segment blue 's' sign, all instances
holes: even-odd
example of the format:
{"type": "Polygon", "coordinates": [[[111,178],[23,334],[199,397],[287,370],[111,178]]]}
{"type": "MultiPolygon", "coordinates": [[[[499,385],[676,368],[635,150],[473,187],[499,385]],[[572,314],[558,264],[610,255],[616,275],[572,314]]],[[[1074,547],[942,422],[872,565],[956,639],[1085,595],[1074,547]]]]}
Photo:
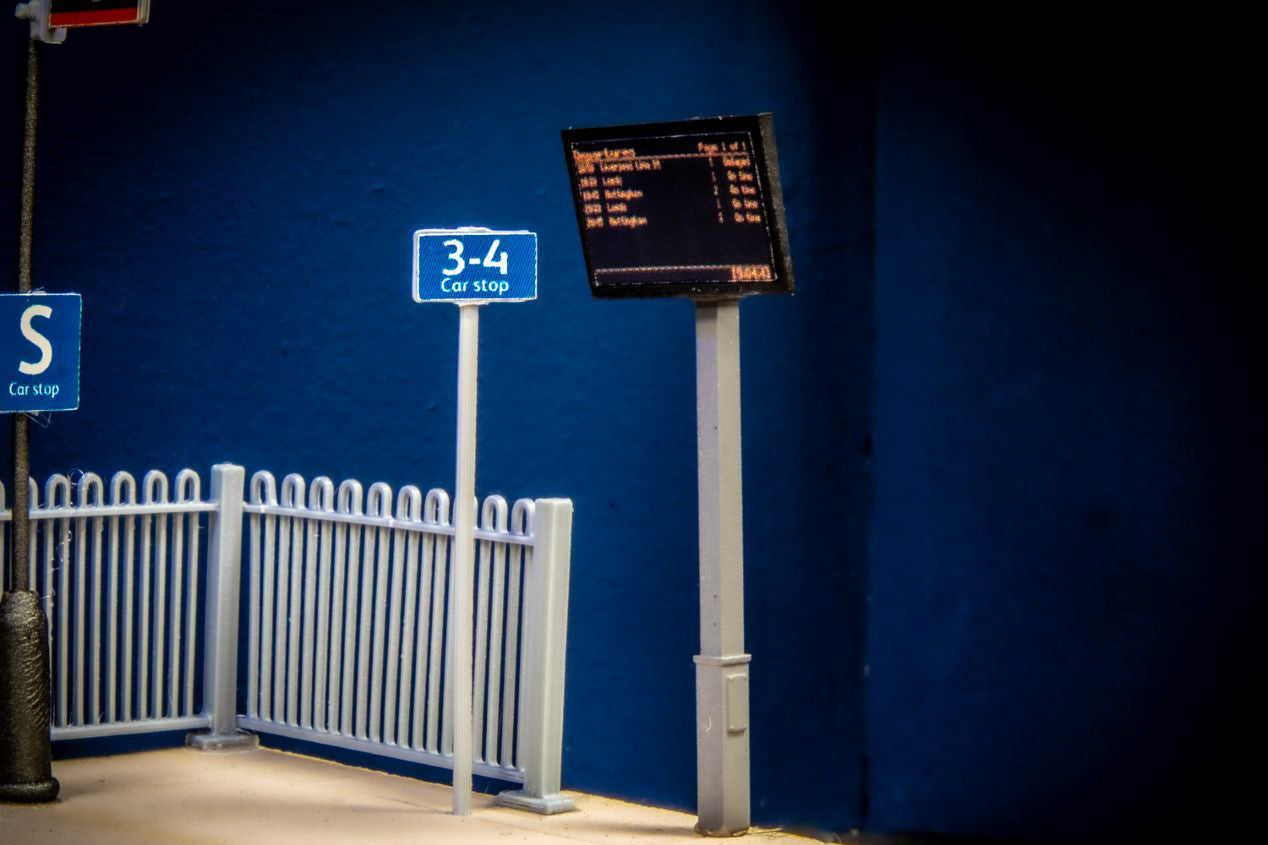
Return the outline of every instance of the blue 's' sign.
{"type": "Polygon", "coordinates": [[[0,413],[75,410],[79,404],[80,335],[82,304],[80,295],[71,293],[0,294],[0,413]]]}
{"type": "Polygon", "coordinates": [[[523,231],[494,231],[476,228],[456,229],[422,229],[414,233],[413,298],[415,302],[518,302],[537,299],[537,237],[535,233],[523,231]]]}

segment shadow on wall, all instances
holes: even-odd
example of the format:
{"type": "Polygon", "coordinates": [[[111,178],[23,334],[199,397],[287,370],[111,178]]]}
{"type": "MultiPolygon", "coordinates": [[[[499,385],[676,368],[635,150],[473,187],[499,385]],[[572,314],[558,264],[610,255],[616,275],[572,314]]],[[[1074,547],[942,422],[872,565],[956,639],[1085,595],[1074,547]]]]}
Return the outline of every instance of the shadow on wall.
{"type": "Polygon", "coordinates": [[[1251,685],[1264,666],[1264,406],[1262,308],[1254,303],[1240,185],[1252,160],[1245,104],[1248,52],[1224,44],[1225,28],[1199,20],[1178,24],[1105,19],[1092,26],[1019,21],[1015,39],[998,40],[972,21],[891,28],[880,68],[877,173],[876,478],[868,632],[869,827],[1045,841],[1128,841],[1147,832],[1161,840],[1239,828],[1258,804],[1237,763],[1263,755],[1263,731],[1251,685]]]}

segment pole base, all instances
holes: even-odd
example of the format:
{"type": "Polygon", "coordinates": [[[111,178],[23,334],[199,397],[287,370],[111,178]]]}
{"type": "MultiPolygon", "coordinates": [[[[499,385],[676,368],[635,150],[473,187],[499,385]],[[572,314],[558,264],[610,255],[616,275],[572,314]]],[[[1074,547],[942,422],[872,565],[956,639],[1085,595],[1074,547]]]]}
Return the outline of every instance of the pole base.
{"type": "Polygon", "coordinates": [[[0,801],[31,803],[50,801],[57,797],[59,786],[52,774],[50,732],[50,684],[47,623],[39,598],[33,591],[7,591],[0,600],[0,801]]]}
{"type": "Polygon", "coordinates": [[[60,786],[56,778],[50,778],[47,780],[29,783],[5,784],[0,784],[0,802],[21,803],[44,803],[54,801],[59,794],[60,786]]]}
{"type": "Polygon", "coordinates": [[[741,828],[736,830],[709,830],[704,828],[698,823],[694,828],[695,833],[702,836],[714,838],[726,838],[737,837],[746,835],[749,831],[748,827],[741,828]]]}
{"type": "Polygon", "coordinates": [[[552,815],[576,810],[576,803],[574,799],[558,793],[541,797],[532,796],[527,794],[522,790],[500,792],[495,798],[495,803],[500,806],[524,810],[544,815],[552,815]]]}
{"type": "Polygon", "coordinates": [[[186,735],[186,745],[197,750],[208,751],[226,751],[253,750],[259,747],[258,735],[241,731],[230,734],[216,734],[209,732],[191,732],[186,735]]]}

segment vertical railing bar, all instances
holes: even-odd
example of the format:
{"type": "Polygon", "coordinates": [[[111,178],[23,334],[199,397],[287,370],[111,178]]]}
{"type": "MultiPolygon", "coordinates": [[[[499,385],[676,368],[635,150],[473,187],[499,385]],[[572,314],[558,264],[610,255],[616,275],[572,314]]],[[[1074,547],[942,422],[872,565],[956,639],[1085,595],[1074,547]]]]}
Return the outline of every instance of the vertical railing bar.
{"type": "Polygon", "coordinates": [[[137,669],[138,719],[146,719],[152,717],[149,705],[150,623],[152,564],[153,549],[152,545],[153,515],[148,512],[140,517],[141,541],[141,548],[138,566],[141,577],[141,587],[137,597],[139,608],[138,630],[139,644],[136,661],[137,669]]]}
{"type": "Polygon", "coordinates": [[[106,704],[106,721],[112,723],[117,721],[117,708],[119,657],[119,553],[120,549],[119,540],[120,517],[114,516],[109,519],[108,537],[109,551],[109,592],[107,602],[109,610],[107,625],[106,643],[108,648],[106,704]]]}
{"type": "MultiPolygon", "coordinates": [[[[188,591],[185,668],[185,683],[183,715],[194,715],[194,697],[199,600],[198,595],[198,584],[200,551],[200,513],[192,512],[187,515],[189,521],[187,537],[187,567],[189,582],[188,591]]],[[[195,501],[199,498],[195,491],[195,501]]]]}
{"type": "Polygon", "coordinates": [[[486,760],[491,763],[504,765],[498,746],[500,720],[499,713],[501,705],[502,657],[503,648],[506,571],[509,565],[507,544],[498,544],[502,547],[492,561],[492,577],[489,645],[489,672],[485,719],[485,736],[486,760]]]}
{"type": "Polygon", "coordinates": [[[87,534],[86,518],[78,517],[73,520],[74,532],[71,542],[74,548],[75,567],[73,673],[72,685],[73,705],[73,725],[85,725],[85,699],[86,689],[85,672],[88,622],[87,615],[87,565],[86,560],[87,544],[85,535],[87,534]]]}
{"type": "MultiPolygon", "coordinates": [[[[303,613],[301,627],[300,687],[299,694],[300,708],[299,718],[301,728],[309,729],[313,727],[315,656],[315,621],[317,584],[319,577],[317,552],[318,522],[310,516],[305,519],[304,541],[305,545],[302,574],[303,582],[303,613]]],[[[315,491],[320,479],[315,479],[311,490],[315,491]]],[[[315,510],[314,502],[310,500],[310,511],[315,510]]]]}
{"type": "MultiPolygon", "coordinates": [[[[246,711],[249,718],[260,718],[260,681],[262,609],[261,586],[261,524],[264,517],[259,514],[246,514],[248,556],[247,561],[248,587],[248,637],[247,658],[248,662],[246,711]]],[[[254,478],[251,485],[254,489],[254,478]]]]}
{"type": "MultiPolygon", "coordinates": [[[[71,611],[70,570],[69,562],[70,524],[68,518],[57,519],[56,533],[45,541],[53,540],[56,544],[58,579],[60,586],[54,601],[57,610],[58,674],[59,681],[58,698],[58,725],[70,724],[69,683],[70,632],[69,627],[71,611]]],[[[56,487],[48,498],[50,506],[56,506],[56,487]]],[[[69,486],[65,484],[65,506],[69,507],[69,486]]]]}
{"type": "MultiPolygon", "coordinates": [[[[186,609],[183,602],[184,590],[185,521],[182,514],[174,513],[170,518],[172,523],[171,540],[171,597],[170,608],[171,616],[169,638],[167,680],[167,715],[174,717],[179,714],[179,699],[182,681],[181,673],[182,635],[186,609]]],[[[175,501],[183,501],[183,475],[178,475],[176,479],[175,501]]]]}
{"type": "MultiPolygon", "coordinates": [[[[362,527],[358,524],[347,525],[346,548],[347,585],[344,605],[348,628],[348,633],[343,639],[340,715],[340,732],[350,737],[354,732],[353,711],[357,672],[356,658],[357,642],[363,626],[357,611],[360,599],[360,581],[359,577],[361,557],[362,527]]],[[[360,484],[354,481],[345,481],[350,499],[346,512],[360,515],[362,509],[362,490],[360,484]]]]}
{"type": "MultiPolygon", "coordinates": [[[[101,705],[102,679],[105,648],[111,640],[103,640],[102,631],[103,602],[102,598],[105,569],[102,564],[103,552],[104,518],[96,517],[91,520],[93,582],[92,605],[92,638],[90,704],[90,721],[94,724],[101,723],[104,715],[101,705]]],[[[100,480],[97,484],[99,502],[105,498],[100,495],[100,480]]]]}
{"type": "MultiPolygon", "coordinates": [[[[345,603],[348,524],[340,522],[333,526],[332,571],[332,592],[330,602],[330,664],[329,669],[330,687],[328,691],[325,719],[327,730],[334,733],[341,733],[342,713],[340,706],[344,700],[343,655],[346,645],[343,640],[343,623],[347,611],[345,603]]],[[[345,512],[342,499],[343,485],[336,498],[336,511],[345,512]]]]}
{"type": "MultiPolygon", "coordinates": [[[[277,544],[279,533],[279,519],[272,514],[262,516],[261,578],[263,582],[261,599],[260,686],[260,696],[259,711],[263,719],[276,720],[276,698],[274,694],[276,679],[281,675],[281,663],[273,659],[277,646],[274,639],[277,614],[285,612],[280,590],[281,568],[277,562],[277,544]],[[280,584],[275,598],[275,582],[280,584]]],[[[268,490],[271,501],[275,503],[275,494],[270,476],[268,490]]]]}
{"type": "MultiPolygon", "coordinates": [[[[50,541],[50,535],[56,532],[52,521],[45,521],[38,523],[32,521],[31,528],[33,535],[31,546],[31,555],[36,557],[36,546],[42,543],[43,549],[43,600],[51,650],[56,641],[54,637],[54,619],[56,590],[55,585],[53,563],[53,545],[50,541]]],[[[29,487],[31,506],[34,509],[38,500],[38,487],[32,478],[29,487]]],[[[54,656],[50,650],[50,661],[54,656]]],[[[50,491],[46,486],[46,495],[50,491]]]]}
{"type": "MultiPolygon", "coordinates": [[[[390,603],[388,627],[388,641],[385,656],[384,704],[383,731],[381,741],[391,744],[397,744],[397,706],[399,695],[399,682],[401,659],[401,622],[403,598],[404,568],[404,545],[405,533],[399,529],[391,533],[391,546],[390,603]]],[[[398,493],[396,516],[399,520],[403,515],[406,490],[402,489],[398,493]]]]}
{"type": "MultiPolygon", "coordinates": [[[[414,668],[414,656],[417,631],[415,622],[418,585],[417,533],[412,531],[404,534],[405,581],[404,610],[401,649],[399,661],[400,671],[398,717],[395,732],[396,744],[407,748],[410,742],[409,731],[411,708],[412,675],[414,668]]],[[[404,519],[417,523],[421,517],[421,495],[416,488],[406,487],[400,492],[406,503],[404,519]]]]}
{"type": "MultiPolygon", "coordinates": [[[[444,617],[448,594],[449,544],[448,535],[440,534],[436,538],[433,576],[427,700],[428,704],[427,730],[428,740],[427,749],[433,753],[441,753],[440,746],[441,713],[440,708],[444,682],[444,617]]],[[[445,508],[441,518],[442,524],[449,524],[451,516],[449,512],[449,502],[445,500],[445,508]]]]}
{"type": "MultiPolygon", "coordinates": [[[[81,725],[96,724],[100,722],[100,670],[102,569],[100,551],[100,518],[80,518],[75,521],[77,597],[75,681],[76,722],[81,725]],[[89,549],[93,552],[89,566],[89,549]]],[[[80,514],[85,505],[100,504],[102,500],[100,478],[92,473],[85,473],[79,481],[77,502],[80,514]],[[95,492],[97,502],[89,502],[95,492]]]]}
{"type": "Polygon", "coordinates": [[[279,598],[274,586],[282,577],[278,567],[276,543],[278,539],[278,518],[271,513],[259,517],[263,526],[260,541],[260,580],[264,582],[260,597],[260,718],[273,719],[276,705],[273,695],[273,680],[280,671],[273,660],[275,623],[276,615],[282,612],[279,598]]]}
{"type": "Polygon", "coordinates": [[[154,560],[156,571],[155,609],[154,618],[152,687],[151,696],[154,716],[160,717],[164,716],[165,688],[169,680],[166,674],[166,630],[167,620],[168,533],[168,513],[156,513],[154,560]]]}
{"type": "MultiPolygon", "coordinates": [[[[116,673],[121,674],[121,698],[119,710],[110,716],[109,721],[120,719],[127,722],[134,718],[132,709],[133,625],[135,576],[133,559],[135,550],[135,523],[133,517],[112,517],[112,582],[117,587],[120,565],[123,573],[122,624],[123,630],[121,648],[112,631],[110,638],[120,665],[111,669],[111,682],[115,680],[116,673]],[[119,545],[120,532],[123,536],[122,554],[119,545]]],[[[111,500],[112,504],[134,503],[136,499],[135,481],[127,472],[116,472],[111,481],[111,500]]],[[[111,594],[111,622],[116,621],[117,594],[111,594]]],[[[116,699],[113,691],[110,696],[112,707],[116,699]]]]}
{"type": "Polygon", "coordinates": [[[290,573],[291,606],[288,622],[288,640],[286,682],[286,723],[293,726],[299,726],[299,684],[303,671],[300,664],[302,625],[303,620],[304,560],[304,531],[309,523],[303,507],[303,479],[293,474],[283,481],[283,498],[286,498],[287,481],[291,481],[293,498],[291,504],[299,515],[294,518],[290,535],[291,545],[289,554],[290,573]]]}
{"type": "Polygon", "coordinates": [[[523,573],[531,564],[532,552],[530,546],[521,546],[510,557],[510,568],[508,574],[508,589],[506,607],[506,643],[504,652],[503,705],[501,733],[500,763],[506,767],[514,764],[514,728],[516,711],[517,691],[516,681],[519,658],[519,619],[521,603],[521,584],[523,573]]]}
{"type": "MultiPolygon", "coordinates": [[[[427,708],[426,690],[429,671],[427,662],[430,638],[430,617],[433,586],[433,557],[436,537],[433,532],[427,531],[422,534],[420,545],[421,571],[420,576],[419,617],[417,621],[418,641],[416,648],[416,662],[412,695],[414,711],[410,747],[417,749],[424,747],[425,738],[423,733],[427,708]]],[[[430,525],[437,521],[434,513],[436,492],[429,493],[424,505],[423,521],[430,525]]]]}
{"type": "MultiPolygon", "coordinates": [[[[259,567],[261,586],[259,626],[260,630],[259,655],[259,688],[258,711],[263,719],[275,720],[274,679],[280,675],[280,663],[274,663],[274,630],[276,615],[285,611],[280,607],[280,599],[275,600],[274,584],[281,579],[280,568],[276,562],[276,543],[278,531],[278,518],[270,514],[253,516],[255,530],[260,531],[259,544],[253,554],[253,564],[259,567]]],[[[253,475],[251,483],[252,501],[256,503],[277,505],[275,480],[269,472],[261,471],[253,475]]]]}
{"type": "MultiPolygon", "coordinates": [[[[124,547],[123,557],[124,579],[123,621],[124,629],[122,656],[123,667],[122,690],[122,711],[125,719],[135,718],[133,708],[133,698],[134,668],[136,664],[136,657],[134,651],[134,623],[136,608],[136,539],[137,519],[132,516],[123,517],[124,547]]],[[[135,487],[132,491],[132,499],[135,500],[135,487]]]]}
{"type": "MultiPolygon", "coordinates": [[[[447,672],[442,685],[444,690],[441,718],[441,752],[447,756],[453,756],[454,721],[452,709],[447,705],[455,699],[450,687],[453,681],[447,672]]],[[[455,565],[452,542],[451,544],[445,583],[452,585],[455,565]]],[[[448,658],[448,651],[456,646],[447,640],[445,644],[446,660],[445,665],[447,670],[452,663],[448,658]]],[[[472,513],[478,511],[478,500],[473,496],[472,513]]],[[[446,633],[452,628],[446,625],[446,633]]]]}
{"type": "MultiPolygon", "coordinates": [[[[486,761],[483,741],[485,720],[484,715],[486,684],[488,626],[489,572],[492,542],[484,540],[477,540],[477,557],[475,597],[475,617],[474,629],[472,726],[473,752],[477,761],[486,761]]],[[[489,529],[488,520],[484,519],[482,527],[489,529]]]]}
{"type": "MultiPolygon", "coordinates": [[[[331,588],[333,558],[331,546],[332,524],[329,520],[321,520],[317,535],[317,571],[318,577],[317,596],[316,643],[314,662],[314,685],[310,715],[310,725],[316,729],[326,731],[329,727],[328,679],[330,670],[329,661],[329,635],[331,588]]],[[[334,508],[334,495],[333,486],[329,479],[314,480],[313,491],[319,491],[318,499],[314,504],[323,511],[332,512],[334,508]]]]}
{"type": "MultiPolygon", "coordinates": [[[[377,550],[371,667],[369,727],[369,738],[376,742],[382,740],[381,726],[383,689],[385,633],[387,610],[387,587],[389,572],[390,530],[377,528],[377,550]]],[[[385,500],[390,503],[390,494],[385,500]]],[[[390,504],[384,510],[390,510],[390,504]]]]}
{"type": "Polygon", "coordinates": [[[290,553],[294,516],[278,516],[277,562],[276,567],[277,581],[277,606],[275,615],[274,660],[273,719],[280,723],[287,723],[286,696],[286,685],[288,670],[287,657],[288,649],[287,636],[289,616],[291,612],[290,601],[291,575],[290,553]]]}
{"type": "MultiPolygon", "coordinates": [[[[506,544],[480,540],[478,544],[479,562],[476,576],[475,605],[476,615],[474,632],[473,687],[473,723],[472,734],[476,759],[486,761],[496,754],[491,754],[484,740],[487,724],[486,704],[488,661],[490,580],[492,562],[498,548],[506,544]]],[[[481,524],[486,531],[505,532],[506,502],[499,496],[489,496],[482,507],[481,524]]]]}
{"type": "Polygon", "coordinates": [[[373,606],[373,563],[375,552],[376,531],[362,529],[363,544],[361,554],[360,601],[357,626],[358,634],[356,676],[356,707],[355,735],[362,739],[368,739],[369,660],[373,606]]]}

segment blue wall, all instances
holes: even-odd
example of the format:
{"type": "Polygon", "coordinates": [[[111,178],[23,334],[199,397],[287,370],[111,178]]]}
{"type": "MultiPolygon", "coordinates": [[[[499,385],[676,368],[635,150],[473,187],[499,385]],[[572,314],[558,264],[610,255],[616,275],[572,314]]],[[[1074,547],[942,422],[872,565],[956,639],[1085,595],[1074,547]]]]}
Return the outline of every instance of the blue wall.
{"type": "MultiPolygon", "coordinates": [[[[415,227],[478,224],[539,232],[542,295],[537,303],[484,309],[478,488],[511,496],[568,495],[576,501],[564,778],[566,786],[687,808],[694,804],[693,655],[697,646],[692,312],[688,302],[595,302],[588,294],[558,136],[561,127],[761,111],[775,112],[798,294],[744,305],[747,634],[753,661],[754,820],[1021,838],[1122,833],[1165,818],[1163,804],[1209,822],[1245,796],[1218,774],[1252,722],[1234,707],[1263,656],[1252,622],[1264,606],[1262,312],[1250,310],[1242,227],[1219,187],[1248,157],[1229,118],[1240,98],[1235,65],[1175,66],[1167,38],[1121,24],[1089,34],[1032,27],[1004,47],[969,23],[832,26],[813,4],[649,2],[635,11],[593,4],[358,4],[282,1],[157,5],[151,26],[80,32],[45,53],[35,285],[82,292],[85,303],[82,408],[33,431],[33,472],[199,467],[226,460],[282,472],[449,486],[452,470],[456,313],[408,302],[410,234],[415,227]]],[[[18,122],[23,49],[17,24],[6,40],[4,112],[18,122]]],[[[18,135],[0,137],[0,189],[13,196],[18,135]]],[[[4,205],[0,259],[12,263],[14,220],[4,205]]]]}
{"type": "MultiPolygon", "coordinates": [[[[754,656],[754,808],[760,821],[809,820],[840,828],[857,822],[861,785],[861,605],[868,487],[865,480],[870,342],[870,200],[872,85],[865,64],[825,82],[802,54],[807,23],[765,4],[653,4],[640,13],[594,5],[360,3],[304,2],[157,5],[149,27],[73,32],[66,45],[44,51],[35,285],[84,294],[82,408],[33,431],[32,471],[205,468],[222,459],[273,471],[452,486],[456,309],[409,302],[411,232],[423,226],[483,225],[536,230],[540,237],[541,298],[536,303],[486,308],[482,321],[478,489],[513,496],[567,495],[576,503],[566,721],[565,784],[686,808],[695,805],[693,653],[698,652],[693,314],[690,302],[594,302],[587,286],[558,131],[568,126],[774,111],[801,291],[797,296],[745,305],[748,644],[754,656]],[[831,124],[820,123],[817,103],[829,95],[840,103],[831,124]],[[834,658],[826,675],[806,671],[825,648],[834,658]]],[[[23,49],[12,32],[4,65],[12,80],[6,114],[18,115],[23,49]]]]}

